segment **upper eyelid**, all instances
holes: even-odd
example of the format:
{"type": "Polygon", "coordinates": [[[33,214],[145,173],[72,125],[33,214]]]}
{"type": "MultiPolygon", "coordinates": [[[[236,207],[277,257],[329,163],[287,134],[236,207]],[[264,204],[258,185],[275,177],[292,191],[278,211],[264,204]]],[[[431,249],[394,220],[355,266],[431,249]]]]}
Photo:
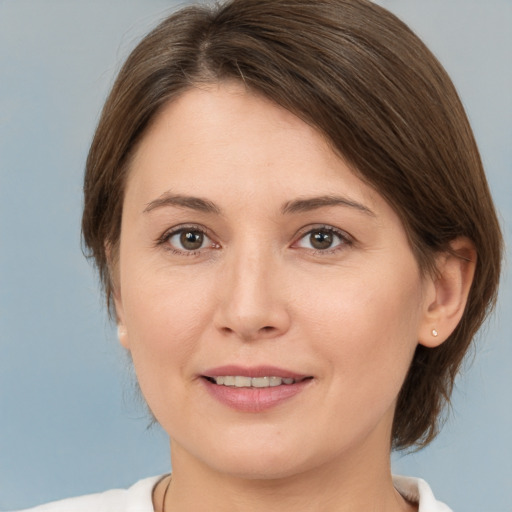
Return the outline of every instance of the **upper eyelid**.
{"type": "Polygon", "coordinates": [[[295,238],[296,241],[299,240],[308,234],[315,231],[330,231],[344,239],[348,241],[355,241],[354,237],[344,230],[331,225],[321,224],[311,225],[303,228],[296,233],[295,238]]]}
{"type": "Polygon", "coordinates": [[[156,245],[167,242],[171,237],[177,234],[186,230],[196,231],[200,232],[213,241],[214,241],[214,237],[209,229],[202,225],[190,223],[180,224],[181,225],[174,226],[166,230],[157,238],[156,245]]]}
{"type": "Polygon", "coordinates": [[[167,229],[163,232],[162,237],[164,237],[175,234],[181,232],[185,230],[198,231],[207,235],[212,231],[204,226],[199,224],[189,223],[183,223],[185,224],[180,224],[167,229]]]}

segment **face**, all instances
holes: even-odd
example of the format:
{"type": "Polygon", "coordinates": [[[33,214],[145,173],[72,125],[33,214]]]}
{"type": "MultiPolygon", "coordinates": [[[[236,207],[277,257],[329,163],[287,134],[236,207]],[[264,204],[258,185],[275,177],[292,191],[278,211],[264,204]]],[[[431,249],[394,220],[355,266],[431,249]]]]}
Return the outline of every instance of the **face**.
{"type": "Polygon", "coordinates": [[[233,83],[190,90],[163,109],[144,137],[133,160],[126,189],[121,232],[116,303],[123,345],[130,351],[143,394],[157,419],[172,438],[173,464],[186,457],[216,471],[253,478],[284,476],[379,450],[388,454],[394,405],[417,343],[425,309],[425,286],[399,218],[381,196],[356,177],[318,132],[288,112],[233,83]]]}

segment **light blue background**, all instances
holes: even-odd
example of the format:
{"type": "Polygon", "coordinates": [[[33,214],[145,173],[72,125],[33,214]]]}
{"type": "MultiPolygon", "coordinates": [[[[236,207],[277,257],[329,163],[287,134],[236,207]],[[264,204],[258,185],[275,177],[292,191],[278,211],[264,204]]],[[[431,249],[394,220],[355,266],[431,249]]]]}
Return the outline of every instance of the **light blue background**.
{"type": "MultiPolygon", "coordinates": [[[[147,431],[148,418],[134,391],[129,364],[104,313],[95,274],[81,254],[79,234],[82,171],[87,150],[106,93],[121,62],[141,36],[168,12],[175,3],[162,0],[0,0],[0,509],[20,508],[59,498],[128,485],[142,477],[169,471],[167,439],[157,426],[147,431]]],[[[498,310],[478,344],[473,363],[458,381],[452,416],[440,437],[423,453],[394,458],[395,471],[427,478],[439,498],[459,512],[509,512],[512,483],[512,313],[512,281],[506,269],[498,310]]],[[[406,20],[439,57],[456,83],[474,127],[508,242],[512,234],[512,2],[506,0],[383,0],[379,2],[406,20]]]]}

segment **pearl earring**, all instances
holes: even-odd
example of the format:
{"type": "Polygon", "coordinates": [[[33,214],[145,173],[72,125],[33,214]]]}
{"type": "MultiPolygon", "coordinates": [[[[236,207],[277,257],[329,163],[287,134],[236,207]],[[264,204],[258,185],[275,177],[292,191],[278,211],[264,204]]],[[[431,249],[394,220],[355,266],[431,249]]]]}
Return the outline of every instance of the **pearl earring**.
{"type": "Polygon", "coordinates": [[[122,338],[121,337],[126,335],[127,332],[125,327],[119,325],[118,324],[117,329],[118,338],[122,338]]]}
{"type": "Polygon", "coordinates": [[[432,332],[432,336],[437,337],[439,333],[438,332],[436,329],[432,329],[431,334],[432,332]]]}

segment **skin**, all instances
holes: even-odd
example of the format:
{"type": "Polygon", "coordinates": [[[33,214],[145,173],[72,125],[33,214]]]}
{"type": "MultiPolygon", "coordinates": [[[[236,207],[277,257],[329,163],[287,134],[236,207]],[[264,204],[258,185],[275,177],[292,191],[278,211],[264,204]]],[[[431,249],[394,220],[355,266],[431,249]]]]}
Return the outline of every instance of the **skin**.
{"type": "MultiPolygon", "coordinates": [[[[472,269],[461,271],[456,258],[444,257],[440,264],[453,279],[422,277],[399,218],[383,198],[359,179],[333,151],[318,132],[288,112],[234,83],[191,89],[163,108],[145,135],[132,161],[124,203],[115,296],[121,343],[130,351],[141,388],[152,412],[171,438],[173,474],[165,505],[168,510],[269,511],[279,502],[279,510],[312,511],[415,510],[393,488],[389,464],[391,429],[396,399],[418,341],[433,346],[443,341],[459,319],[472,269]],[[277,406],[258,413],[239,412],[216,400],[206,391],[202,376],[207,369],[227,364],[276,366],[313,377],[301,393],[277,406]],[[205,233],[201,247],[193,252],[180,243],[180,228],[205,233]],[[314,249],[311,230],[333,237],[330,248],[314,249]],[[345,201],[337,204],[300,203],[304,199],[335,196],[345,201]],[[182,196],[204,199],[211,211],[203,211],[182,196]],[[442,333],[434,339],[430,333],[435,326],[442,333]]],[[[155,510],[161,510],[164,490],[168,482],[163,480],[154,493],[155,510]]]]}

